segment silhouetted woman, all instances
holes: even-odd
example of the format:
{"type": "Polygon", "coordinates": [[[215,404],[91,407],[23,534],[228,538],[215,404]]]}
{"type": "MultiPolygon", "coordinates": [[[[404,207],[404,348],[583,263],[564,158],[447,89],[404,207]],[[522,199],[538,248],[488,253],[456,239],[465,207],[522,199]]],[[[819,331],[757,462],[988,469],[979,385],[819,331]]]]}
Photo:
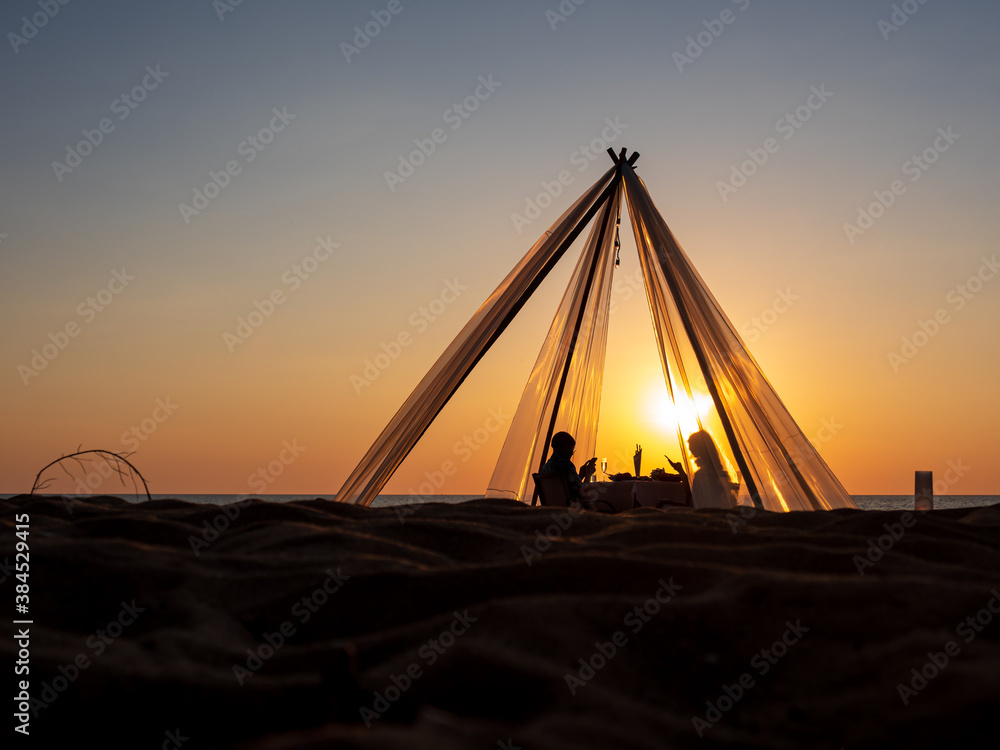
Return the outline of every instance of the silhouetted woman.
{"type": "MultiPolygon", "coordinates": [[[[736,493],[741,485],[732,481],[722,462],[717,446],[708,432],[701,430],[691,434],[688,439],[688,446],[697,468],[693,480],[690,484],[693,508],[731,508],[737,505],[736,493]]],[[[687,480],[686,472],[682,464],[671,461],[668,457],[671,466],[687,480]]]]}

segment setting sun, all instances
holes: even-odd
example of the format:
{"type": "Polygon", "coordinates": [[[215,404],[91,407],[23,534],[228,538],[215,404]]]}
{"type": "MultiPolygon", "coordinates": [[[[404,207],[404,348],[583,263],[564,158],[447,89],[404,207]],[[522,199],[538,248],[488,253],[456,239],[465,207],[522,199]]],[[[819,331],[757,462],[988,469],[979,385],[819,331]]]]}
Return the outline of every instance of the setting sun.
{"type": "Polygon", "coordinates": [[[700,429],[699,420],[705,418],[711,411],[714,405],[711,398],[708,394],[695,393],[692,400],[675,388],[676,401],[672,401],[662,382],[650,386],[646,400],[650,408],[649,418],[652,423],[671,437],[675,436],[679,425],[685,440],[693,433],[700,429]]]}

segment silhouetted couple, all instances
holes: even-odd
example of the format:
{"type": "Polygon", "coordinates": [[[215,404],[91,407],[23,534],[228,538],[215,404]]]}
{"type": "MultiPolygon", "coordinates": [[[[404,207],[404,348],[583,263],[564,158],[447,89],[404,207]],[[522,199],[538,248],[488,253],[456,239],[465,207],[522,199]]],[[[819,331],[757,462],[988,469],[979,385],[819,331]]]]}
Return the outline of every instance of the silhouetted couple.
{"type": "MultiPolygon", "coordinates": [[[[693,480],[689,479],[683,464],[673,461],[667,456],[667,460],[688,487],[689,501],[695,508],[731,508],[737,506],[737,493],[741,484],[733,481],[724,466],[717,446],[709,433],[702,429],[691,434],[688,439],[689,450],[697,467],[693,480]]],[[[568,432],[558,432],[551,440],[552,455],[542,467],[539,473],[561,475],[566,478],[572,502],[581,504],[585,507],[591,506],[584,495],[584,486],[596,472],[596,457],[589,459],[577,470],[572,460],[575,450],[575,440],[568,432]]]]}

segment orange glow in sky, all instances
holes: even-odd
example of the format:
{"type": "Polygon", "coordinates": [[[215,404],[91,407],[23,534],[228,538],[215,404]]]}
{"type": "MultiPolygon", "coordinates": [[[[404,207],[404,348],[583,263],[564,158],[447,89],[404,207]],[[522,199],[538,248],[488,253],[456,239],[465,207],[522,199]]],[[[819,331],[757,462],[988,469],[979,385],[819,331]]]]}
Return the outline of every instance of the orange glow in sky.
{"type": "MultiPolygon", "coordinates": [[[[854,0],[836,3],[750,3],[718,41],[679,71],[676,56],[709,18],[702,3],[587,3],[555,29],[533,3],[418,3],[359,54],[346,61],[339,47],[369,12],[350,3],[243,3],[221,23],[208,3],[71,4],[0,70],[7,100],[0,174],[0,315],[5,324],[0,359],[0,492],[27,492],[41,466],[80,447],[130,452],[155,494],[334,494],[428,369],[537,238],[611,165],[604,148],[640,151],[637,169],[656,205],[797,423],[851,494],[912,494],[915,470],[932,470],[943,494],[1000,494],[997,450],[1000,295],[996,211],[1000,150],[996,146],[999,4],[965,3],[960,14],[930,2],[886,39],[877,24],[888,8],[854,0]],[[165,76],[123,120],[110,105],[158,64],[165,76]],[[627,27],[626,54],[611,51],[608,40],[627,27]],[[98,146],[86,145],[85,131],[105,133],[98,146]]],[[[385,493],[482,494],[579,250],[572,248],[449,403],[386,487],[385,493]]],[[[616,271],[597,452],[610,471],[630,470],[635,444],[642,444],[644,472],[680,455],[630,227],[622,222],[621,267],[616,271]]],[[[52,491],[123,492],[116,479],[87,468],[52,485],[52,491]]],[[[706,402],[679,406],[684,436],[706,402]]]]}

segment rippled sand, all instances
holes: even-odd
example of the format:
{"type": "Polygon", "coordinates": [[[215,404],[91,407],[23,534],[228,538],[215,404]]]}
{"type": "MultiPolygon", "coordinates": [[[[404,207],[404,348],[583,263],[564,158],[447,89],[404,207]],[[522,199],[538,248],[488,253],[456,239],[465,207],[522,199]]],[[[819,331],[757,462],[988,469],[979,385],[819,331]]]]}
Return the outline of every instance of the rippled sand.
{"type": "MultiPolygon", "coordinates": [[[[1000,582],[1000,506],[937,511],[914,518],[895,512],[762,513],[745,520],[722,511],[640,510],[614,516],[561,514],[500,500],[371,510],[319,501],[220,507],[165,501],[136,505],[108,497],[73,503],[23,497],[0,501],[0,559],[14,561],[14,513],[31,517],[31,693],[37,701],[30,734],[50,747],[93,740],[108,748],[159,748],[179,735],[185,748],[567,748],[762,747],[773,748],[996,747],[1000,682],[1000,615],[988,611],[1000,582]],[[920,687],[919,671],[951,642],[959,650],[920,687]]],[[[0,655],[9,666],[17,656],[6,611],[0,627],[0,655]]],[[[14,577],[0,584],[12,603],[14,577]]]]}

